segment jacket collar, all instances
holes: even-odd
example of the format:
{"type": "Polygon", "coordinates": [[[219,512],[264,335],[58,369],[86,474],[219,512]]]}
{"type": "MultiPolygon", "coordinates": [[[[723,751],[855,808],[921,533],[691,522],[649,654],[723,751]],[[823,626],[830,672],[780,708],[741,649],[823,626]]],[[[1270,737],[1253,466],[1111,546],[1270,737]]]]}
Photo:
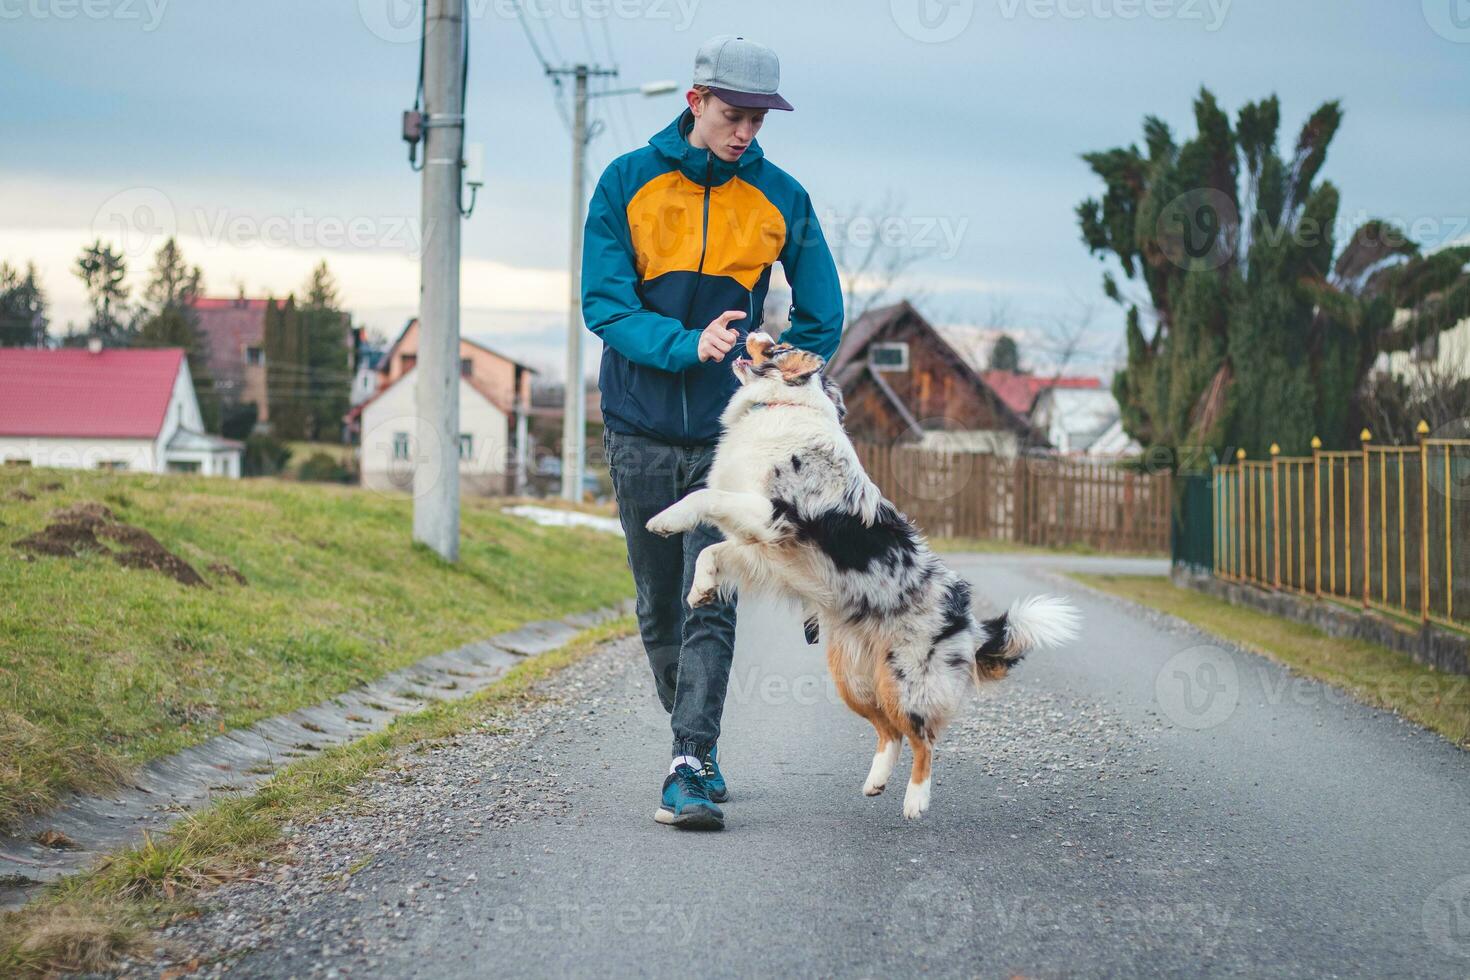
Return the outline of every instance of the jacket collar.
{"type": "Polygon", "coordinates": [[[753,142],[735,163],[726,162],[708,150],[693,148],[685,136],[693,124],[693,113],[686,108],[679,117],[651,138],[649,142],[661,155],[694,182],[704,184],[707,178],[712,185],[720,185],[749,168],[764,156],[758,140],[753,142]]]}

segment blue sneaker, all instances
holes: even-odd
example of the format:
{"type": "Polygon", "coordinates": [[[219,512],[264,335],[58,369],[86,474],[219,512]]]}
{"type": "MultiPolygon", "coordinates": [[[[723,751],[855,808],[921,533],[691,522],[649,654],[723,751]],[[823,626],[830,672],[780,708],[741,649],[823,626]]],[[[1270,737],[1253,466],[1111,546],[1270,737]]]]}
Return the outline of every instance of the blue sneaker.
{"type": "Polygon", "coordinates": [[[718,830],[723,828],[723,813],[711,799],[700,772],[690,766],[681,764],[666,779],[663,786],[661,806],[655,813],[655,820],[660,823],[677,826],[685,829],[718,830]]]}
{"type": "Polygon", "coordinates": [[[701,772],[710,800],[716,803],[723,803],[728,801],[729,795],[725,779],[718,765],[716,755],[717,747],[712,745],[707,759],[701,772]]]}

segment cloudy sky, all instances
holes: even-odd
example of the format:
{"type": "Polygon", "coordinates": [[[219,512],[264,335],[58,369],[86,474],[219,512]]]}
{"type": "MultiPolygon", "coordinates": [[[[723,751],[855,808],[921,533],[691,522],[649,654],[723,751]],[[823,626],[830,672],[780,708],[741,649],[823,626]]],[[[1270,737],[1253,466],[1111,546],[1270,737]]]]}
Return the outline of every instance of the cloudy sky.
{"type": "MultiPolygon", "coordinates": [[[[689,77],[695,47],[711,34],[741,33],[773,45],[783,57],[783,91],[798,111],[774,114],[760,137],[768,155],[805,183],[834,237],[862,232],[848,217],[878,212],[915,256],[903,285],[937,321],[984,324],[1001,313],[1028,338],[1093,311],[1088,356],[1101,368],[1118,352],[1122,315],[1099,294],[1102,265],[1081,246],[1072,209],[1099,189],[1078,154],[1138,140],[1141,116],[1154,112],[1188,136],[1191,100],[1203,84],[1233,113],[1243,101],[1279,94],[1287,139],[1322,100],[1342,99],[1347,114],[1324,173],[1342,189],[1344,225],[1371,214],[1400,220],[1428,246],[1470,236],[1470,10],[1467,0],[795,0],[523,0],[528,27],[549,61],[616,63],[622,84],[689,77]]],[[[127,251],[137,288],[162,235],[178,233],[187,258],[203,267],[210,294],[282,295],[298,287],[317,260],[327,258],[358,321],[392,335],[417,306],[418,182],[398,137],[399,113],[411,105],[417,68],[416,3],[405,0],[0,0],[0,259],[38,264],[56,332],[87,317],[85,298],[70,266],[81,247],[98,235],[127,251]]],[[[558,374],[569,222],[569,136],[511,0],[472,0],[468,140],[485,146],[485,187],[464,235],[463,330],[558,374]]],[[[675,117],[679,96],[595,100],[601,130],[589,151],[594,172],[675,117]]]]}

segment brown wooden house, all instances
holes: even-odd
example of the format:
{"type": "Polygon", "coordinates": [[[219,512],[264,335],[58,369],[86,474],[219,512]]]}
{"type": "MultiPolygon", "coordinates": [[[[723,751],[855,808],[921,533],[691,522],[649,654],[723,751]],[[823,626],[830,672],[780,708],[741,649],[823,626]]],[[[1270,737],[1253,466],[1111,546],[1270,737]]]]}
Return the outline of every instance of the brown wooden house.
{"type": "Polygon", "coordinates": [[[853,439],[886,443],[898,442],[951,450],[1012,456],[1031,446],[1046,445],[1024,414],[1011,407],[984,379],[979,368],[909,304],[905,301],[866,312],[849,326],[827,372],[841,384],[848,411],[846,426],[853,439]]]}

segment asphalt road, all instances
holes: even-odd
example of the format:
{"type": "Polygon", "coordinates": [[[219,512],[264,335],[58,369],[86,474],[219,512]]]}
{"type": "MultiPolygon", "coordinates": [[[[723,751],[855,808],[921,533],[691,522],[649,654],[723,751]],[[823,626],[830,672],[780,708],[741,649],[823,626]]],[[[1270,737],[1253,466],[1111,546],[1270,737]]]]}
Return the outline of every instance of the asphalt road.
{"type": "MultiPolygon", "coordinates": [[[[469,794],[446,815],[421,818],[447,828],[506,794],[535,802],[520,819],[424,842],[414,814],[367,814],[341,843],[344,824],[300,830],[309,858],[296,873],[298,891],[277,900],[274,935],[224,961],[230,975],[273,977],[320,974],[393,977],[572,976],[1166,976],[1470,976],[1470,757],[1435,736],[1207,637],[1068,584],[1052,572],[1059,567],[1161,568],[1103,559],[955,558],[987,606],[1042,589],[1072,593],[1085,616],[1084,637],[1069,650],[1032,656],[1008,681],[975,698],[939,744],[932,811],[918,823],[900,816],[907,750],[884,796],[869,800],[859,792],[873,750],[871,728],[840,705],[794,614],[755,602],[744,605],[721,754],[733,795],[722,834],[679,833],[652,821],[669,738],[634,640],[592,665],[555,717],[525,734],[514,765],[466,789],[493,764],[476,755],[477,735],[438,749],[418,781],[426,813],[437,795],[469,794]],[[300,877],[322,876],[326,854],[339,866],[375,835],[380,856],[343,887],[299,890],[300,877]],[[401,828],[390,841],[372,822],[401,828]]],[[[231,891],[192,930],[195,945],[229,929],[272,885],[252,885],[257,898],[231,891]]],[[[412,810],[383,783],[363,794],[366,809],[412,810]]]]}

